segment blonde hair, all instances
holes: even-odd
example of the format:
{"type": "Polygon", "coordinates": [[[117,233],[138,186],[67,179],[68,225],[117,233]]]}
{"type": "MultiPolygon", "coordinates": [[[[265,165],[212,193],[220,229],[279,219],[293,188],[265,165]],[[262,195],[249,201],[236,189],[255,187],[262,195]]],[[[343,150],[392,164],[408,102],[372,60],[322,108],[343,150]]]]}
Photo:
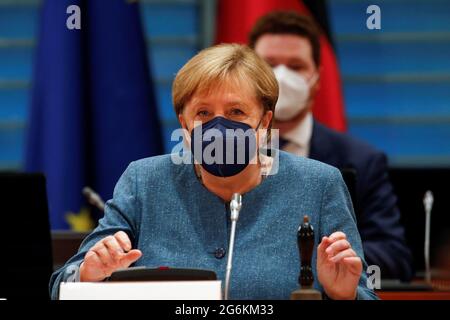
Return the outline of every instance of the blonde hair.
{"type": "Polygon", "coordinates": [[[207,92],[219,85],[231,81],[238,85],[244,83],[250,84],[253,88],[256,97],[263,107],[264,112],[271,111],[273,112],[278,98],[278,83],[270,66],[251,49],[247,46],[236,44],[221,44],[205,49],[201,51],[187,62],[179,71],[174,80],[172,88],[172,96],[174,108],[177,115],[183,112],[184,107],[194,95],[199,92],[207,92]]]}

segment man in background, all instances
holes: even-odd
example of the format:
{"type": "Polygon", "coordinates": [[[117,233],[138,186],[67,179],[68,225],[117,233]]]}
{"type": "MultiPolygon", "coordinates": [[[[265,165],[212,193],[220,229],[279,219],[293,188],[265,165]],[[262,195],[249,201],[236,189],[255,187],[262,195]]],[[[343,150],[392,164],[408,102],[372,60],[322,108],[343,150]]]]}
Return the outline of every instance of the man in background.
{"type": "Polygon", "coordinates": [[[314,120],[311,110],[319,86],[320,70],[320,46],[319,39],[320,33],[314,22],[308,17],[292,12],[272,12],[261,18],[254,26],[249,37],[249,45],[272,66],[280,87],[280,95],[276,106],[274,128],[279,129],[280,139],[280,148],[286,151],[320,161],[344,170],[350,170],[356,174],[355,188],[352,193],[358,228],[362,238],[365,256],[368,265],[379,265],[382,278],[393,278],[408,281],[413,275],[411,254],[405,242],[404,230],[400,222],[400,213],[396,204],[397,200],[388,177],[386,156],[369,145],[352,137],[327,128],[314,120]]]}

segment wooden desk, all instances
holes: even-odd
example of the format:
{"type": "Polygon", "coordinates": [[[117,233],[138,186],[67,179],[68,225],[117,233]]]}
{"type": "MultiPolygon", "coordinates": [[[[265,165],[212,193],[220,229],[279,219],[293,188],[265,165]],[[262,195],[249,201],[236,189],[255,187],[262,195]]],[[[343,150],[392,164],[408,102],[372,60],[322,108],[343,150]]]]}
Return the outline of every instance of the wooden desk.
{"type": "Polygon", "coordinates": [[[381,300],[387,300],[450,300],[450,291],[405,291],[401,292],[389,291],[378,291],[377,293],[381,300]]]}

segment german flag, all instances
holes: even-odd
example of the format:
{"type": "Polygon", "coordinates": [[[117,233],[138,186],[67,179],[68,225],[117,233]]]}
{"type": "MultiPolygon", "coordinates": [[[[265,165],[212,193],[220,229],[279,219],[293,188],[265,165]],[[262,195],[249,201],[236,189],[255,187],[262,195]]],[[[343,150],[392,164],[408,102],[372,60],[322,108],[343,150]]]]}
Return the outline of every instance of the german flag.
{"type": "Polygon", "coordinates": [[[327,126],[339,131],[345,131],[346,127],[345,113],[341,85],[341,81],[338,67],[331,40],[328,23],[326,5],[325,0],[313,0],[309,1],[289,0],[220,0],[218,6],[217,34],[216,43],[246,43],[248,35],[255,22],[262,16],[270,12],[277,10],[293,10],[313,17],[322,29],[321,44],[321,68],[320,87],[314,103],[313,110],[315,119],[327,126]]]}

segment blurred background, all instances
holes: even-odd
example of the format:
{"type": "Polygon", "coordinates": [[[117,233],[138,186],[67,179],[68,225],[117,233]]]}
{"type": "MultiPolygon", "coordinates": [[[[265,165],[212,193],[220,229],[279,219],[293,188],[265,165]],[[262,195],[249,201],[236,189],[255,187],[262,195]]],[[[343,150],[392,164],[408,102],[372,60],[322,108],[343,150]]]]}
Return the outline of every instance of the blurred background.
{"type": "MultiPolygon", "coordinates": [[[[92,229],[103,212],[87,202],[81,191],[88,184],[105,200],[111,198],[115,183],[129,162],[140,158],[169,152],[178,141],[171,141],[170,137],[173,130],[179,127],[171,102],[171,84],[178,69],[200,50],[219,42],[245,42],[248,30],[257,18],[280,3],[287,4],[277,8],[285,9],[301,2],[296,0],[107,0],[0,0],[0,172],[45,172],[47,183],[48,206],[53,240],[54,263],[57,267],[75,252],[84,234],[62,233],[58,230],[86,232],[92,229]],[[81,30],[66,29],[67,9],[72,3],[81,6],[81,30]]],[[[450,174],[450,0],[314,0],[302,2],[324,31],[332,59],[337,58],[336,75],[342,82],[334,84],[343,99],[314,115],[326,125],[365,140],[388,155],[394,189],[398,196],[407,238],[415,257],[416,269],[423,270],[424,217],[422,199],[425,190],[433,189],[436,199],[432,227],[431,246],[437,248],[431,255],[442,259],[441,265],[449,265],[448,253],[450,222],[447,181],[450,174]],[[366,8],[373,3],[381,7],[381,30],[368,30],[366,8]]]]}
{"type": "MultiPolygon", "coordinates": [[[[354,0],[333,0],[327,2],[329,23],[335,45],[343,82],[345,109],[349,132],[368,141],[387,153],[393,166],[450,166],[450,0],[401,0],[375,1],[382,9],[382,30],[370,30],[366,29],[366,8],[374,1],[354,0]]],[[[164,151],[169,152],[174,143],[170,143],[170,134],[178,125],[171,103],[171,82],[178,69],[200,49],[214,43],[217,0],[142,0],[140,13],[147,44],[149,64],[151,68],[163,136],[164,151]]],[[[32,85],[34,52],[38,43],[39,17],[42,0],[0,0],[0,169],[19,170],[24,169],[26,133],[29,116],[30,97],[32,85]]]]}
{"type": "MultiPolygon", "coordinates": [[[[344,123],[340,129],[368,142],[387,153],[391,168],[450,168],[450,0],[392,0],[386,1],[344,0],[304,1],[329,37],[338,62],[342,83],[344,123]],[[375,3],[381,7],[381,30],[370,30],[366,27],[367,7],[375,3]]],[[[85,164],[79,169],[79,153],[88,148],[102,148],[100,140],[92,139],[88,147],[82,144],[77,147],[48,149],[50,156],[53,151],[66,154],[52,165],[58,166],[58,161],[69,162],[56,175],[73,170],[58,187],[60,194],[48,189],[52,229],[88,230],[94,226],[81,218],[87,209],[81,190],[84,185],[93,185],[104,199],[110,199],[115,182],[128,163],[136,158],[170,152],[177,141],[170,141],[170,134],[179,126],[171,104],[171,85],[175,74],[182,65],[198,51],[219,41],[230,39],[227,23],[241,25],[248,17],[243,16],[243,12],[262,10],[257,1],[179,0],[140,0],[137,12],[141,19],[136,28],[141,28],[149,81],[145,82],[144,88],[150,95],[139,100],[148,102],[149,111],[135,114],[153,127],[141,135],[150,148],[139,151],[116,148],[98,167],[89,168],[94,152],[84,154],[82,158],[85,164]],[[80,172],[97,171],[112,161],[116,154],[121,156],[121,162],[95,178],[78,179],[80,172]],[[106,187],[96,186],[104,182],[106,187]],[[216,37],[220,28],[221,36],[216,37]]],[[[54,8],[44,8],[44,2],[39,0],[0,0],[0,171],[35,171],[37,160],[27,155],[36,151],[29,144],[39,145],[41,154],[52,143],[46,135],[54,139],[57,131],[46,132],[43,114],[56,121],[48,108],[32,115],[31,106],[40,109],[52,95],[41,85],[55,74],[43,70],[51,64],[60,69],[67,55],[69,63],[86,54],[72,43],[62,48],[57,43],[68,37],[55,32],[66,20],[69,15],[54,8]],[[35,129],[30,129],[33,120],[35,129]]],[[[66,141],[75,141],[74,135],[95,135],[97,130],[113,143],[118,136],[107,131],[115,128],[102,127],[103,114],[99,110],[89,118],[98,118],[98,125],[91,128],[78,127],[77,123],[84,123],[83,113],[70,113],[64,125],[75,127],[66,141]]],[[[77,82],[60,87],[54,85],[49,87],[59,91],[68,104],[59,104],[61,109],[85,107],[83,101],[75,102],[66,93],[74,93],[72,86],[85,94],[83,76],[72,73],[87,67],[77,63],[58,73],[58,77],[71,74],[77,82]]],[[[114,38],[114,27],[108,36],[93,32],[96,21],[87,19],[82,11],[82,30],[89,28],[89,41],[114,38]]],[[[107,16],[115,7],[98,0],[96,5],[87,10],[95,16],[95,9],[107,16]]],[[[89,82],[91,86],[104,80],[96,77],[92,70],[97,66],[90,60],[89,82]]],[[[48,1],[52,5],[58,2],[63,11],[68,5],[87,3],[82,1],[48,1]]],[[[121,16],[113,16],[107,22],[121,29],[121,16]]],[[[81,37],[71,41],[79,41],[79,47],[88,46],[81,37]]],[[[134,12],[127,12],[127,19],[132,19],[134,12]]],[[[138,137],[140,131],[126,138],[138,137]]],[[[139,53],[130,59],[140,60],[139,53]]],[[[89,214],[95,222],[96,212],[89,214]]],[[[247,37],[244,31],[238,41],[247,37]]],[[[89,90],[87,94],[91,99],[94,94],[89,90]]],[[[48,174],[47,179],[52,183],[52,175],[48,174]]],[[[132,4],[137,1],[121,1],[132,4]]],[[[88,51],[92,57],[97,53],[88,51]]],[[[128,105],[118,107],[133,108],[128,105]]],[[[120,111],[115,115],[120,119],[120,111]]]]}

